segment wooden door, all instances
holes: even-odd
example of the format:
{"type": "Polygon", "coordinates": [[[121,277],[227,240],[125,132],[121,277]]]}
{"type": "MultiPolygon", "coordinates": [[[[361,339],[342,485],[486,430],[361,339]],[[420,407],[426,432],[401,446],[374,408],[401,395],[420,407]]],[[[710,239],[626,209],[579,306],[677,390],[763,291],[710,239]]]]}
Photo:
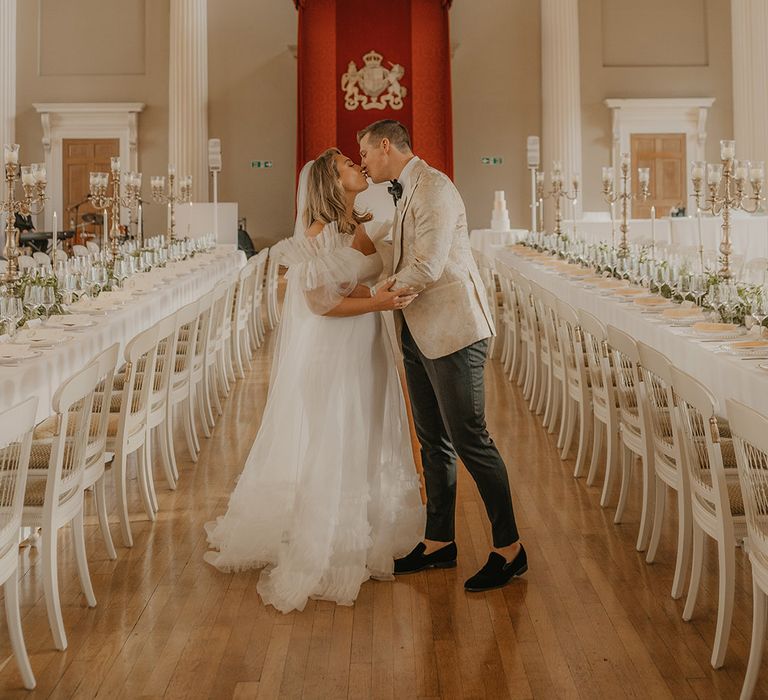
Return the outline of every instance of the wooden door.
{"type": "Polygon", "coordinates": [[[95,240],[100,241],[103,227],[93,222],[83,221],[83,216],[87,214],[97,214],[101,216],[101,212],[95,209],[90,202],[86,202],[75,209],[76,205],[84,201],[89,193],[89,180],[90,172],[110,172],[110,157],[119,155],[119,139],[63,139],[63,202],[66,214],[65,220],[70,228],[78,227],[75,242],[82,243],[86,240],[95,240]]]}
{"type": "Polygon", "coordinates": [[[633,192],[640,192],[637,173],[638,167],[648,167],[650,171],[650,196],[645,202],[635,201],[632,205],[632,218],[650,218],[650,208],[655,205],[657,217],[666,216],[672,207],[681,206],[688,208],[686,180],[687,173],[686,160],[686,134],[631,134],[632,184],[633,192]]]}

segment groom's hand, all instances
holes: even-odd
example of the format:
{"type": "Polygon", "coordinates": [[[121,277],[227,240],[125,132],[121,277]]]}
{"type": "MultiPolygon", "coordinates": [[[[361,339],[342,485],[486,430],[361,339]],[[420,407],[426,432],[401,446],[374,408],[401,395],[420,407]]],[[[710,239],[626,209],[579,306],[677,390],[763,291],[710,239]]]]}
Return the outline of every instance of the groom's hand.
{"type": "Polygon", "coordinates": [[[388,280],[379,286],[372,299],[374,310],[381,311],[386,311],[401,310],[407,307],[418,295],[412,288],[406,288],[395,290],[392,288],[398,283],[394,280],[388,280]]]}

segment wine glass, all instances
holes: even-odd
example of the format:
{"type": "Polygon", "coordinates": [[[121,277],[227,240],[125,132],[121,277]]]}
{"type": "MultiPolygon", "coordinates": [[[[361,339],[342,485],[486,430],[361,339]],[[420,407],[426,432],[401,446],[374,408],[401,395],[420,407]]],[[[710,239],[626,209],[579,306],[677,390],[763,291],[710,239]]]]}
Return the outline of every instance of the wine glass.
{"type": "Polygon", "coordinates": [[[38,315],[38,309],[40,305],[41,296],[40,295],[40,287],[35,284],[29,284],[25,287],[24,294],[23,304],[30,316],[34,316],[38,315]]]}
{"type": "Polygon", "coordinates": [[[21,300],[16,297],[3,297],[0,301],[0,314],[5,321],[8,334],[12,339],[15,335],[18,323],[24,316],[24,311],[21,300]]]}
{"type": "Polygon", "coordinates": [[[757,325],[761,327],[761,336],[763,332],[762,327],[763,323],[768,316],[768,290],[764,287],[760,287],[751,295],[750,304],[751,315],[757,325]]]}
{"type": "Polygon", "coordinates": [[[50,318],[51,309],[56,305],[55,293],[53,287],[49,286],[44,286],[39,288],[40,290],[40,305],[43,307],[46,319],[50,318]]]}

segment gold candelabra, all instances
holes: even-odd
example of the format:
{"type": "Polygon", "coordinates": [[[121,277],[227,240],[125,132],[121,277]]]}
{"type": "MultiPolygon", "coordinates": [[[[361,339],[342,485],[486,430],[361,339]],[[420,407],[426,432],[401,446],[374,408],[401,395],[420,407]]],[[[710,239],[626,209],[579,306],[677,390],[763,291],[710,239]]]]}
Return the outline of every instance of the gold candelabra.
{"type": "Polygon", "coordinates": [[[621,239],[616,257],[625,258],[629,255],[628,234],[630,229],[629,222],[629,203],[634,200],[645,201],[649,196],[650,168],[638,168],[638,179],[641,190],[639,194],[633,194],[631,190],[630,175],[631,160],[629,153],[622,153],[620,167],[621,175],[621,187],[619,192],[614,191],[614,169],[610,166],[603,166],[602,171],[602,193],[605,200],[608,204],[613,205],[620,200],[621,206],[621,239]]]}
{"type": "Polygon", "coordinates": [[[151,181],[151,188],[152,198],[156,203],[167,204],[169,211],[169,218],[166,239],[167,245],[176,240],[175,229],[175,205],[191,202],[192,176],[187,175],[180,178],[177,193],[176,182],[176,172],[174,166],[169,166],[167,186],[165,176],[152,176],[151,181]]]}
{"type": "MultiPolygon", "coordinates": [[[[126,174],[125,189],[123,194],[121,180],[120,157],[112,157],[110,165],[111,173],[99,172],[91,172],[89,180],[90,190],[89,198],[93,206],[104,211],[105,221],[109,222],[110,215],[112,223],[109,227],[110,261],[113,265],[119,251],[119,239],[120,233],[119,224],[121,207],[125,207],[132,211],[137,206],[140,195],[141,181],[141,174],[133,172],[126,174]],[[111,194],[108,193],[111,174],[111,194]]],[[[102,242],[106,247],[106,241],[102,242]]]]}
{"type": "Polygon", "coordinates": [[[0,210],[6,213],[4,254],[7,261],[7,267],[4,279],[7,283],[18,279],[19,231],[15,225],[15,214],[27,215],[40,213],[47,198],[46,194],[47,176],[44,164],[19,165],[19,144],[9,144],[4,146],[4,153],[6,192],[5,200],[0,203],[0,210]],[[24,195],[22,200],[15,199],[15,187],[20,175],[24,195]]]}
{"type": "Polygon", "coordinates": [[[568,192],[564,187],[564,178],[562,174],[562,167],[560,161],[554,161],[551,177],[551,190],[545,194],[544,187],[544,179],[545,175],[543,171],[536,171],[536,195],[539,205],[539,220],[540,230],[543,230],[543,204],[546,199],[552,199],[555,207],[555,222],[554,233],[559,237],[562,233],[562,211],[561,202],[563,198],[574,201],[578,198],[580,179],[578,174],[574,174],[572,181],[572,192],[568,192]]]}
{"type": "Polygon", "coordinates": [[[693,161],[691,168],[691,174],[696,204],[699,211],[708,212],[716,216],[722,216],[722,234],[719,249],[721,256],[721,264],[717,275],[724,280],[730,280],[733,275],[730,268],[730,258],[732,251],[730,231],[730,210],[741,210],[751,214],[759,211],[764,198],[761,194],[765,177],[765,167],[762,161],[752,162],[735,160],[735,140],[721,140],[720,145],[721,163],[711,163],[707,164],[702,161],[693,161]],[[701,202],[705,170],[706,165],[706,185],[708,192],[705,202],[701,202]],[[753,192],[751,196],[746,196],[745,185],[748,178],[753,192]]]}

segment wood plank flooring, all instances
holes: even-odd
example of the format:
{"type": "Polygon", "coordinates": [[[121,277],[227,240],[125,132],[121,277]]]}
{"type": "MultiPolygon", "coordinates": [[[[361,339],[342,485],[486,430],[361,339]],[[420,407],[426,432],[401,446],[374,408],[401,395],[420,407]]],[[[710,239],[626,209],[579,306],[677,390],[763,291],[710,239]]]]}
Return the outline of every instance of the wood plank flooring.
{"type": "MultiPolygon", "coordinates": [[[[285,616],[263,606],[256,592],[257,572],[225,575],[205,565],[203,523],[222,513],[257,429],[265,400],[273,335],[224,404],[224,413],[196,465],[179,449],[181,481],[173,493],[157,478],[160,512],[156,523],[145,520],[134,480],[132,506],[135,547],[118,547],[118,560],[108,561],[89,505],[87,546],[98,607],[88,610],[78,585],[70,532],[65,529],[59,544],[63,613],[70,646],[64,653],[54,649],[47,621],[37,551],[24,549],[21,594],[24,631],[38,685],[34,693],[23,692],[4,624],[0,624],[0,697],[65,698],[625,698],[737,698],[741,689],[751,637],[751,579],[748,561],[740,549],[737,553],[736,609],[725,668],[715,672],[709,664],[716,614],[717,576],[715,551],[710,547],[694,621],[686,623],[680,618],[684,602],[670,599],[674,557],[675,514],[667,516],[658,562],[649,566],[634,548],[638,518],[639,480],[634,486],[625,525],[612,524],[613,509],[599,508],[599,489],[572,478],[573,461],[561,462],[549,437],[493,360],[488,371],[488,422],[509,468],[518,520],[530,560],[529,574],[503,589],[474,596],[463,591],[462,582],[484,563],[490,542],[488,522],[474,485],[464,472],[460,477],[457,528],[459,564],[456,570],[426,572],[389,582],[366,582],[355,607],[338,607],[326,602],[310,602],[305,611],[285,616]]],[[[757,697],[768,697],[768,661],[762,672],[757,697]]],[[[112,531],[117,543],[119,532],[115,518],[112,531]]]]}

